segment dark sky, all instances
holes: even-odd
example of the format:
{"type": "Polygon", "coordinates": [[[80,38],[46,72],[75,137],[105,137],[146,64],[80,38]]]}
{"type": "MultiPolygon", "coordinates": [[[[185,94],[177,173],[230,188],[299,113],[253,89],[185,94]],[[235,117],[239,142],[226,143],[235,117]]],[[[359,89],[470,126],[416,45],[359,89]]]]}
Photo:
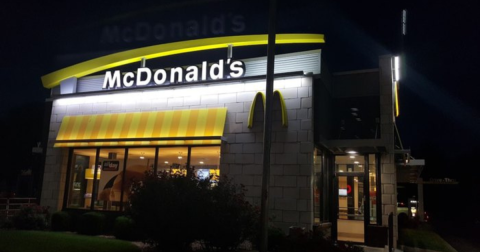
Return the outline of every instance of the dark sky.
{"type": "MultiPolygon", "coordinates": [[[[402,1],[310,1],[301,0],[297,1],[279,1],[279,32],[324,32],[326,39],[323,54],[334,71],[342,71],[376,67],[379,55],[400,52],[400,17],[402,8],[408,9],[408,25],[403,50],[406,60],[406,77],[402,80],[400,89],[401,114],[398,123],[404,146],[413,150],[413,155],[419,158],[435,154],[444,155],[450,164],[441,169],[448,171],[458,171],[454,164],[459,158],[464,159],[479,151],[480,129],[480,103],[478,99],[479,83],[477,76],[479,64],[480,20],[474,1],[402,1]]],[[[0,56],[0,75],[2,82],[0,86],[0,117],[2,121],[11,109],[36,101],[43,102],[50,92],[42,87],[40,77],[58,68],[57,56],[92,51],[98,54],[141,47],[137,44],[108,45],[99,43],[101,27],[131,20],[180,20],[190,16],[200,17],[204,15],[211,17],[219,13],[240,13],[246,17],[246,28],[244,34],[266,33],[266,4],[255,1],[205,1],[191,1],[113,1],[70,1],[63,3],[48,3],[37,1],[7,1],[0,9],[0,56]]]]}

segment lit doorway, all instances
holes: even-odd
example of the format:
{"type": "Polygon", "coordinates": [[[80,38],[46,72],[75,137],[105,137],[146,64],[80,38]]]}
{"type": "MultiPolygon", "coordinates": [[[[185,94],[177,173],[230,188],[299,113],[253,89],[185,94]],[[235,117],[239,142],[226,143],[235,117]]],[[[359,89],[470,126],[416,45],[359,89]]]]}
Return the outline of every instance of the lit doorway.
{"type": "Polygon", "coordinates": [[[337,218],[336,222],[337,226],[337,240],[353,242],[364,243],[365,239],[365,209],[364,202],[365,204],[364,185],[364,174],[359,172],[345,172],[343,173],[337,173],[336,180],[336,198],[338,203],[337,212],[337,218]]]}

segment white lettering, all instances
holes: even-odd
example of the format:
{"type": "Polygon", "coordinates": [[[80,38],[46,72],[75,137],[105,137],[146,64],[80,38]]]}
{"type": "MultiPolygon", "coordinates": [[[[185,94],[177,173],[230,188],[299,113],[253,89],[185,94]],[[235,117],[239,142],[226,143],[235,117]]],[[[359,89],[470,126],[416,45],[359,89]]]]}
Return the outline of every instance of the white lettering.
{"type": "Polygon", "coordinates": [[[103,89],[114,89],[124,87],[133,87],[134,85],[140,87],[149,85],[152,81],[157,85],[162,85],[166,83],[175,84],[175,83],[192,82],[212,80],[218,80],[226,78],[238,78],[244,76],[246,72],[245,64],[241,61],[233,61],[231,58],[226,61],[222,59],[217,62],[210,65],[205,61],[202,62],[201,66],[189,66],[185,68],[179,67],[174,67],[166,70],[164,69],[158,69],[153,72],[150,68],[144,67],[138,68],[136,72],[127,72],[123,74],[119,70],[106,72],[103,83],[103,89]]]}
{"type": "Polygon", "coordinates": [[[120,88],[121,86],[121,74],[119,70],[115,70],[113,76],[111,71],[108,71],[106,72],[103,84],[103,89],[110,88],[116,88],[114,87],[120,88]]]}
{"type": "Polygon", "coordinates": [[[207,63],[208,62],[204,61],[202,63],[202,78],[201,76],[202,81],[208,80],[207,79],[207,63]]]}
{"type": "Polygon", "coordinates": [[[234,61],[230,66],[230,76],[233,78],[238,78],[244,76],[245,72],[245,66],[243,62],[241,61],[234,61]]]}
{"type": "Polygon", "coordinates": [[[198,81],[198,67],[196,66],[189,66],[186,70],[185,81],[189,82],[198,81]]]}
{"type": "Polygon", "coordinates": [[[123,78],[123,83],[125,87],[129,87],[133,86],[134,82],[134,73],[130,72],[129,72],[125,73],[125,74],[123,78]]]}
{"type": "Polygon", "coordinates": [[[179,67],[175,67],[177,68],[171,68],[170,75],[170,83],[179,83],[183,82],[183,68],[179,67]],[[179,78],[175,78],[175,75],[179,76],[177,77],[179,78]]]}
{"type": "Polygon", "coordinates": [[[212,64],[211,69],[210,67],[209,75],[212,80],[222,79],[224,71],[223,72],[224,66],[224,62],[223,60],[219,60],[219,63],[216,63],[212,64]],[[215,73],[216,72],[218,73],[215,73]]]}
{"type": "Polygon", "coordinates": [[[164,69],[160,69],[156,71],[155,72],[154,77],[154,81],[156,85],[160,85],[164,84],[167,78],[167,74],[165,70],[164,69]],[[161,73],[161,79],[158,78],[158,77],[161,73]]]}
{"type": "Polygon", "coordinates": [[[138,68],[137,72],[136,85],[139,86],[144,86],[150,83],[152,74],[151,70],[149,68],[143,67],[145,68],[138,68]],[[143,79],[141,77],[143,72],[144,74],[145,72],[146,76],[145,80],[141,80],[143,79]]]}

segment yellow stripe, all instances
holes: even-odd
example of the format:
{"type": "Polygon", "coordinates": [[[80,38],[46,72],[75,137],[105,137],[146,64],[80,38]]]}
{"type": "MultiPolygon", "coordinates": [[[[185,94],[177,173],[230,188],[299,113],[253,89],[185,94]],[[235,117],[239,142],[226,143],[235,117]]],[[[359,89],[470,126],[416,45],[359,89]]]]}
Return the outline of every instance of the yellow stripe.
{"type": "Polygon", "coordinates": [[[170,134],[170,129],[172,122],[174,111],[166,111],[164,115],[164,120],[163,120],[161,129],[160,133],[160,137],[171,137],[170,134]]]}
{"type": "Polygon", "coordinates": [[[136,138],[137,136],[137,130],[139,126],[141,115],[141,113],[134,113],[130,123],[130,127],[128,131],[127,138],[136,138]]]}
{"type": "Polygon", "coordinates": [[[214,125],[213,124],[214,128],[213,135],[216,136],[222,136],[223,134],[225,118],[226,118],[226,109],[217,109],[216,114],[217,114],[214,125]]]}
{"type": "MultiPolygon", "coordinates": [[[[261,35],[252,35],[230,36],[214,38],[209,38],[170,43],[151,46],[140,48],[112,54],[87,61],[56,71],[41,77],[44,88],[52,88],[60,84],[60,81],[74,77],[78,78],[108,69],[124,65],[141,61],[141,58],[150,59],[185,53],[192,52],[215,49],[226,48],[230,45],[235,47],[244,46],[264,45],[268,44],[268,34],[261,35]]],[[[276,34],[276,44],[316,43],[325,43],[324,34],[276,34]]]]}
{"type": "Polygon", "coordinates": [[[68,126],[69,128],[69,123],[70,117],[67,116],[63,118],[62,121],[58,134],[57,140],[64,140],[63,137],[65,137],[68,126]]]}
{"type": "Polygon", "coordinates": [[[57,141],[80,140],[86,140],[86,142],[72,142],[56,143],[54,147],[77,146],[110,146],[133,145],[162,145],[167,144],[182,145],[187,143],[192,144],[204,144],[211,143],[211,140],[182,140],[142,141],[142,140],[130,141],[127,139],[183,137],[222,136],[227,112],[226,108],[212,108],[210,109],[146,112],[113,114],[78,116],[69,116],[64,118],[60,127],[57,137],[57,141]],[[121,141],[104,142],[95,141],[95,139],[125,139],[121,141]]]}
{"type": "Polygon", "coordinates": [[[125,120],[126,114],[118,114],[118,119],[117,117],[116,123],[114,128],[113,133],[111,138],[120,138],[122,131],[123,126],[125,122],[125,120]]]}
{"type": "Polygon", "coordinates": [[[143,137],[146,137],[153,136],[153,134],[155,123],[157,116],[160,113],[148,113],[148,119],[146,125],[145,131],[144,132],[143,137]]]}
{"type": "Polygon", "coordinates": [[[99,139],[104,139],[109,129],[108,126],[112,115],[110,114],[106,114],[103,118],[103,119],[100,126],[97,137],[99,139]]]}

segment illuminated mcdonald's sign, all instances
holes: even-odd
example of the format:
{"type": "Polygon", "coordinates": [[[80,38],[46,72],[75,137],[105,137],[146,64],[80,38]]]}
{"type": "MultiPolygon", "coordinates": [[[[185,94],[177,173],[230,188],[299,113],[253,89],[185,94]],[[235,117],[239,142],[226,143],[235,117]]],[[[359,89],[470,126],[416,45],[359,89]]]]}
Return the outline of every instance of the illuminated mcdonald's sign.
{"type": "MultiPolygon", "coordinates": [[[[63,81],[73,77],[78,78],[109,69],[141,61],[174,55],[193,52],[233,47],[264,45],[268,44],[268,34],[262,34],[260,35],[249,35],[231,36],[212,38],[208,38],[185,41],[149,46],[141,48],[124,51],[100,57],[73,65],[42,76],[42,83],[45,88],[52,88],[59,85],[63,81]]],[[[325,43],[323,34],[277,34],[275,44],[325,43]]],[[[128,84],[133,75],[129,73],[126,77],[128,84]]]]}
{"type": "MultiPolygon", "coordinates": [[[[252,128],[253,126],[254,116],[255,106],[259,99],[262,103],[265,111],[266,101],[265,94],[261,92],[258,92],[255,96],[251,105],[251,106],[248,118],[248,128],[252,128]]],[[[279,90],[275,90],[273,94],[273,100],[275,103],[277,96],[280,103],[282,120],[282,126],[284,127],[288,127],[288,120],[287,111],[284,99],[280,91],[279,90]]]]}

